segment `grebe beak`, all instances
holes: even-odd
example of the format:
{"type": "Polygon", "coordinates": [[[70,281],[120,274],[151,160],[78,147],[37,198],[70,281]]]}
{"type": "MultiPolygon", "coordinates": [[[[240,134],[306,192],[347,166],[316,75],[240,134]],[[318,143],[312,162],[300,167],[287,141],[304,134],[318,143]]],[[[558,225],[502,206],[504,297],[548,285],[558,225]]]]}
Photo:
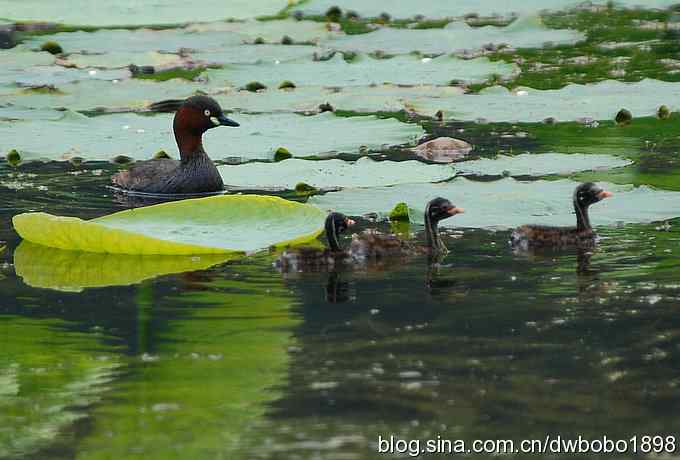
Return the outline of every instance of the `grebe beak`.
{"type": "Polygon", "coordinates": [[[355,224],[356,222],[354,220],[347,218],[345,221],[345,222],[347,226],[351,226],[355,224]]]}
{"type": "Polygon", "coordinates": [[[614,196],[612,195],[614,194],[608,191],[601,191],[597,196],[600,200],[614,196]]]}
{"type": "Polygon", "coordinates": [[[237,122],[230,119],[223,114],[218,115],[220,116],[215,117],[215,116],[211,117],[211,120],[214,125],[218,126],[239,127],[240,126],[237,122]]]}
{"type": "Polygon", "coordinates": [[[464,208],[454,207],[452,209],[451,207],[448,211],[449,214],[452,215],[460,214],[465,212],[464,208]]]}

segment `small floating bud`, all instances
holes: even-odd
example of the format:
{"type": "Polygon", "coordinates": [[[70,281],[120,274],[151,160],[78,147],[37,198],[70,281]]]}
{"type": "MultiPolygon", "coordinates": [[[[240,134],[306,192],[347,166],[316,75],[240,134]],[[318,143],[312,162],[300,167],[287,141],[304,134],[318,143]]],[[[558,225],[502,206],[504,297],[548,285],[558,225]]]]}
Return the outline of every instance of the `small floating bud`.
{"type": "Polygon", "coordinates": [[[72,165],[76,167],[80,167],[84,161],[83,157],[75,156],[69,159],[69,161],[72,165]]]}
{"type": "Polygon", "coordinates": [[[21,163],[22,159],[20,154],[19,153],[16,149],[11,149],[7,155],[6,159],[9,165],[13,167],[17,166],[21,163]]]}
{"type": "Polygon", "coordinates": [[[284,35],[281,40],[281,44],[284,45],[290,45],[294,44],[294,43],[293,39],[289,36],[288,35],[284,35]]]}
{"type": "Polygon", "coordinates": [[[386,12],[384,12],[380,14],[379,18],[379,22],[383,23],[387,23],[391,21],[391,16],[386,12]]]}
{"type": "Polygon", "coordinates": [[[318,192],[318,189],[314,187],[303,182],[301,182],[296,184],[295,188],[295,192],[298,194],[303,195],[310,195],[318,192]]]}
{"type": "Polygon", "coordinates": [[[54,55],[62,54],[63,52],[63,48],[55,41],[46,41],[48,42],[44,42],[41,46],[40,49],[54,55]]]}
{"type": "Polygon", "coordinates": [[[279,147],[276,151],[274,156],[274,160],[275,162],[279,162],[287,159],[292,158],[292,154],[289,151],[289,150],[284,147],[279,147]]]}
{"type": "Polygon", "coordinates": [[[342,15],[342,10],[337,6],[331,6],[326,12],[325,14],[326,18],[330,21],[337,22],[341,19],[342,15]]]}
{"type": "Polygon", "coordinates": [[[357,20],[361,17],[360,16],[356,11],[350,10],[345,13],[345,17],[349,20],[357,20]]]}
{"type": "Polygon", "coordinates": [[[335,110],[333,106],[330,103],[326,102],[321,104],[320,104],[318,108],[320,112],[334,112],[335,110]]]}
{"type": "Polygon", "coordinates": [[[669,108],[665,105],[661,105],[658,109],[657,111],[657,115],[659,119],[666,119],[670,118],[671,112],[669,108]]]}
{"type": "Polygon", "coordinates": [[[256,45],[260,45],[265,44],[265,40],[261,37],[257,37],[254,41],[255,46],[256,45]]]}
{"type": "Polygon", "coordinates": [[[629,125],[632,119],[632,115],[630,111],[624,108],[622,108],[617,114],[615,118],[616,123],[619,125],[629,125]]]}
{"type": "Polygon", "coordinates": [[[296,87],[296,85],[292,82],[288,80],[284,80],[279,86],[279,89],[295,89],[296,87]]]}
{"type": "Polygon", "coordinates": [[[122,165],[131,163],[133,161],[132,158],[124,155],[118,155],[113,158],[112,157],[112,162],[116,164],[122,165]]]}
{"type": "Polygon", "coordinates": [[[400,202],[393,208],[389,214],[389,221],[409,221],[409,210],[407,204],[403,202],[400,202]]]}
{"type": "Polygon", "coordinates": [[[256,81],[252,81],[245,85],[244,89],[251,92],[259,92],[257,91],[268,89],[265,85],[261,83],[256,81]]]}

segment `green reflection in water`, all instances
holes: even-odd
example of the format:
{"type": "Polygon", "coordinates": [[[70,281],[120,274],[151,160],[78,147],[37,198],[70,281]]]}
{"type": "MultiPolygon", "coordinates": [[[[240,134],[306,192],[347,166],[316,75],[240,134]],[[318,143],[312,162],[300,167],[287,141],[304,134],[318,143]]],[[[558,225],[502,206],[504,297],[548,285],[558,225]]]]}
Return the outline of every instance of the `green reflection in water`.
{"type": "Polygon", "coordinates": [[[66,428],[86,416],[86,408],[99,400],[107,385],[115,376],[120,361],[111,354],[112,350],[99,343],[96,336],[70,331],[65,328],[69,324],[56,320],[36,320],[12,316],[2,316],[0,320],[0,421],[0,458],[14,458],[26,454],[32,454],[57,442],[65,442],[65,436],[61,436],[66,428]]]}
{"type": "Polygon", "coordinates": [[[508,232],[465,231],[463,238],[446,242],[452,251],[441,266],[428,270],[425,260],[413,260],[380,273],[336,273],[342,281],[323,274],[287,279],[301,298],[305,321],[299,328],[300,350],[291,362],[290,383],[272,415],[258,423],[260,437],[248,445],[249,458],[333,458],[340,451],[349,458],[378,458],[374,447],[378,437],[393,434],[406,439],[431,439],[439,435],[448,439],[543,439],[545,435],[627,438],[638,433],[670,435],[678,432],[680,332],[676,306],[680,300],[680,267],[675,259],[680,246],[679,221],[673,221],[668,231],[657,230],[655,224],[602,228],[600,245],[591,255],[574,251],[515,253],[505,244],[508,232]],[[319,285],[345,283],[345,303],[331,303],[320,294],[319,285]]]}
{"type": "Polygon", "coordinates": [[[79,292],[86,288],[132,285],[153,278],[164,275],[204,269],[228,260],[229,256],[221,255],[179,256],[148,256],[92,253],[56,249],[23,241],[16,249],[14,253],[15,271],[27,285],[38,288],[48,288],[63,291],[79,292]]]}
{"type": "Polygon", "coordinates": [[[94,410],[92,431],[82,440],[78,448],[78,459],[141,458],[148,459],[231,458],[240,441],[247,438],[250,425],[265,413],[268,402],[279,397],[280,393],[275,387],[285,382],[288,362],[287,350],[291,339],[291,328],[298,323],[289,313],[292,300],[276,274],[258,273],[255,267],[245,265],[239,272],[226,275],[207,272],[184,276],[180,291],[163,298],[150,282],[143,284],[137,292],[139,350],[147,352],[130,360],[130,375],[116,387],[111,398],[94,410]],[[152,317],[169,318],[164,328],[154,328],[152,317]]]}

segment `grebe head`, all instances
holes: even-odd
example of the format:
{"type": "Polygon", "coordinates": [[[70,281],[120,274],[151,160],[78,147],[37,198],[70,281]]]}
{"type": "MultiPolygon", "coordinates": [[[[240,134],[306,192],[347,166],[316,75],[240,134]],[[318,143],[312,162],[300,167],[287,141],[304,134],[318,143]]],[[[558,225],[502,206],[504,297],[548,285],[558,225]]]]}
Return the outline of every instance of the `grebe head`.
{"type": "Polygon", "coordinates": [[[212,98],[205,96],[192,96],[184,101],[175,115],[174,124],[175,131],[179,131],[188,132],[194,135],[200,135],[210,129],[220,126],[238,127],[239,124],[225,116],[219,104],[212,98]]]}
{"type": "Polygon", "coordinates": [[[335,251],[339,251],[340,249],[338,237],[342,233],[355,223],[354,221],[343,214],[336,212],[332,212],[327,216],[325,223],[325,228],[327,239],[332,250],[335,251]]]}
{"type": "Polygon", "coordinates": [[[612,196],[613,194],[603,189],[596,184],[591,182],[587,182],[580,185],[575,189],[574,198],[575,205],[583,209],[604,199],[612,196]]]}
{"type": "Polygon", "coordinates": [[[426,209],[426,217],[432,222],[438,222],[442,220],[464,212],[464,208],[459,208],[452,204],[450,200],[444,198],[438,197],[429,202],[426,209]]]}

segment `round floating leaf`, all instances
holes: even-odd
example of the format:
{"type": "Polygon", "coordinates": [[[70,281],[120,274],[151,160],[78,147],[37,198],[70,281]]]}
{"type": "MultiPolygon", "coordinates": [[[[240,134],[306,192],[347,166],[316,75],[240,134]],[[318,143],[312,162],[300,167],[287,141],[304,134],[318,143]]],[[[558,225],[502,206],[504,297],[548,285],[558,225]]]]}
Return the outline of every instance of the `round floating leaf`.
{"type": "Polygon", "coordinates": [[[101,108],[110,111],[121,109],[141,108],[151,103],[166,99],[182,99],[190,96],[203,87],[199,84],[178,79],[160,82],[138,79],[132,79],[108,81],[89,78],[75,83],[60,84],[58,93],[28,92],[15,88],[0,88],[0,97],[5,101],[25,107],[42,108],[54,108],[67,107],[71,110],[90,110],[101,108]]]}
{"type": "MultiPolygon", "coordinates": [[[[364,17],[377,18],[387,10],[393,18],[404,19],[409,19],[421,14],[427,18],[447,18],[460,17],[470,14],[477,14],[481,16],[494,16],[498,15],[509,17],[515,14],[534,14],[542,10],[561,10],[575,7],[583,3],[583,0],[486,0],[482,3],[478,0],[458,0],[449,2],[438,0],[423,0],[415,2],[410,0],[392,1],[388,6],[383,2],[369,2],[362,0],[342,0],[341,5],[344,11],[353,11],[364,17]]],[[[340,3],[336,0],[312,0],[301,4],[294,9],[309,15],[325,15],[328,9],[340,3]]],[[[664,8],[677,4],[677,0],[618,0],[614,3],[626,6],[637,6],[647,8],[664,8]]],[[[592,0],[594,4],[607,4],[609,0],[592,0]]]]}
{"type": "MultiPolygon", "coordinates": [[[[342,35],[342,32],[331,31],[324,22],[287,19],[282,20],[276,20],[258,21],[260,20],[212,22],[189,25],[185,30],[191,33],[197,33],[216,32],[237,34],[242,40],[251,42],[258,38],[268,43],[280,43],[285,36],[290,35],[297,42],[317,42],[323,39],[329,39],[342,35]]],[[[283,48],[277,47],[283,52],[283,48]]]]}
{"type": "Polygon", "coordinates": [[[499,45],[504,44],[516,48],[538,48],[549,42],[556,44],[572,44],[585,39],[585,35],[578,31],[549,29],[537,17],[520,18],[507,27],[486,26],[482,27],[472,27],[463,22],[452,22],[442,29],[400,29],[386,27],[367,34],[349,35],[323,44],[334,49],[367,52],[381,51],[390,54],[403,54],[415,51],[431,54],[446,53],[468,50],[478,50],[489,44],[499,45]]]}
{"type": "Polygon", "coordinates": [[[319,189],[354,187],[368,187],[412,183],[435,182],[449,179],[455,175],[454,168],[449,165],[430,165],[415,161],[396,162],[392,161],[376,161],[368,157],[363,157],[354,162],[349,162],[337,159],[319,161],[298,159],[290,159],[274,163],[250,163],[236,166],[225,165],[218,168],[226,185],[254,189],[278,189],[293,190],[298,182],[303,182],[319,189]]]}
{"type": "Polygon", "coordinates": [[[123,0],[105,3],[93,3],[88,0],[76,0],[69,3],[67,8],[64,4],[42,0],[29,0],[18,3],[13,0],[0,0],[0,10],[5,19],[27,21],[46,21],[75,25],[102,26],[129,25],[176,24],[192,22],[207,22],[222,19],[244,19],[277,13],[288,5],[287,0],[232,0],[226,3],[222,0],[203,0],[198,7],[194,4],[180,0],[165,0],[162,5],[156,2],[140,2],[136,0],[123,0]]]}
{"type": "Polygon", "coordinates": [[[584,171],[609,169],[627,166],[633,163],[629,160],[605,154],[575,154],[544,153],[540,154],[522,154],[514,156],[507,156],[501,155],[493,159],[479,159],[456,163],[455,166],[459,173],[486,176],[542,176],[556,174],[567,174],[584,171]]]}
{"type": "MultiPolygon", "coordinates": [[[[399,202],[406,202],[410,208],[420,210],[417,215],[412,212],[411,217],[418,222],[423,223],[422,211],[429,200],[439,196],[450,199],[455,205],[465,207],[465,213],[443,221],[440,225],[454,227],[509,228],[525,224],[576,225],[572,202],[572,194],[578,183],[570,180],[521,182],[511,178],[488,182],[478,182],[460,177],[446,183],[436,184],[405,185],[359,189],[348,189],[310,198],[309,202],[325,210],[332,209],[351,215],[360,215],[375,211],[385,215],[399,202]]],[[[638,187],[600,183],[605,189],[615,193],[613,197],[592,206],[590,212],[593,225],[611,225],[621,223],[643,223],[680,216],[680,192],[660,191],[644,186],[638,187]]]]}
{"type": "MultiPolygon", "coordinates": [[[[410,143],[423,134],[422,128],[416,124],[406,124],[393,119],[382,119],[372,116],[341,118],[329,112],[314,116],[303,116],[291,114],[233,115],[242,126],[236,129],[219,128],[211,130],[204,136],[204,145],[209,155],[214,159],[233,157],[256,159],[272,159],[277,148],[284,144],[295,156],[326,155],[337,153],[357,153],[361,148],[378,149],[391,145],[410,143]]],[[[0,152],[15,148],[21,151],[25,159],[63,159],[78,155],[88,160],[108,160],[118,155],[124,155],[137,160],[149,159],[149,151],[163,149],[173,156],[177,149],[172,134],[172,114],[163,114],[155,116],[142,116],[134,114],[113,114],[104,116],[88,117],[72,112],[65,112],[59,120],[36,120],[30,119],[0,124],[0,152]]]]}
{"type": "Polygon", "coordinates": [[[639,82],[631,83],[608,81],[585,85],[572,84],[558,90],[539,90],[523,87],[517,88],[512,92],[502,87],[494,87],[483,90],[479,94],[454,97],[444,100],[423,99],[413,102],[414,111],[427,115],[443,109],[448,117],[461,120],[472,120],[483,118],[493,122],[539,122],[549,117],[553,117],[560,121],[569,121],[587,117],[597,120],[612,120],[624,102],[627,109],[638,116],[654,115],[661,103],[673,107],[680,105],[680,94],[677,83],[646,79],[639,82]]]}
{"type": "MultiPolygon", "coordinates": [[[[375,86],[352,86],[341,88],[328,88],[305,86],[299,87],[294,91],[284,91],[272,89],[259,93],[253,93],[242,91],[214,95],[222,106],[254,112],[294,112],[317,111],[320,104],[328,103],[337,109],[365,113],[369,113],[381,111],[394,112],[405,110],[411,111],[423,105],[446,108],[453,104],[447,99],[455,97],[456,104],[461,103],[458,97],[464,93],[460,87],[426,85],[409,87],[386,84],[375,86]]],[[[438,109],[425,115],[433,115],[438,109]]]]}
{"type": "Polygon", "coordinates": [[[60,249],[115,254],[186,255],[193,254],[214,254],[257,251],[275,245],[301,243],[315,238],[321,231],[324,219],[324,213],[313,207],[275,197],[248,195],[230,195],[172,202],[120,212],[88,221],[72,217],[59,217],[44,213],[27,213],[18,215],[13,218],[14,227],[21,237],[31,242],[60,249]]]}
{"type": "Polygon", "coordinates": [[[205,254],[200,256],[192,255],[179,256],[153,255],[106,254],[77,251],[67,251],[23,241],[14,252],[14,261],[16,273],[27,285],[38,288],[48,288],[62,291],[79,292],[87,288],[130,285],[137,284],[145,280],[165,275],[206,269],[212,266],[229,260],[230,256],[205,254]]]}
{"type": "Polygon", "coordinates": [[[269,87],[277,87],[282,80],[294,81],[296,86],[326,86],[331,87],[354,86],[365,86],[376,84],[390,83],[404,85],[419,85],[424,84],[445,85],[453,79],[471,82],[487,80],[492,74],[509,76],[516,70],[515,66],[501,61],[492,62],[485,58],[465,60],[445,55],[432,59],[411,55],[399,56],[388,59],[378,59],[363,55],[349,62],[345,61],[341,54],[336,54],[333,58],[323,61],[318,61],[308,58],[279,63],[269,63],[254,65],[229,66],[224,69],[208,70],[210,82],[225,83],[235,87],[243,86],[250,81],[256,80],[269,87]]]}

